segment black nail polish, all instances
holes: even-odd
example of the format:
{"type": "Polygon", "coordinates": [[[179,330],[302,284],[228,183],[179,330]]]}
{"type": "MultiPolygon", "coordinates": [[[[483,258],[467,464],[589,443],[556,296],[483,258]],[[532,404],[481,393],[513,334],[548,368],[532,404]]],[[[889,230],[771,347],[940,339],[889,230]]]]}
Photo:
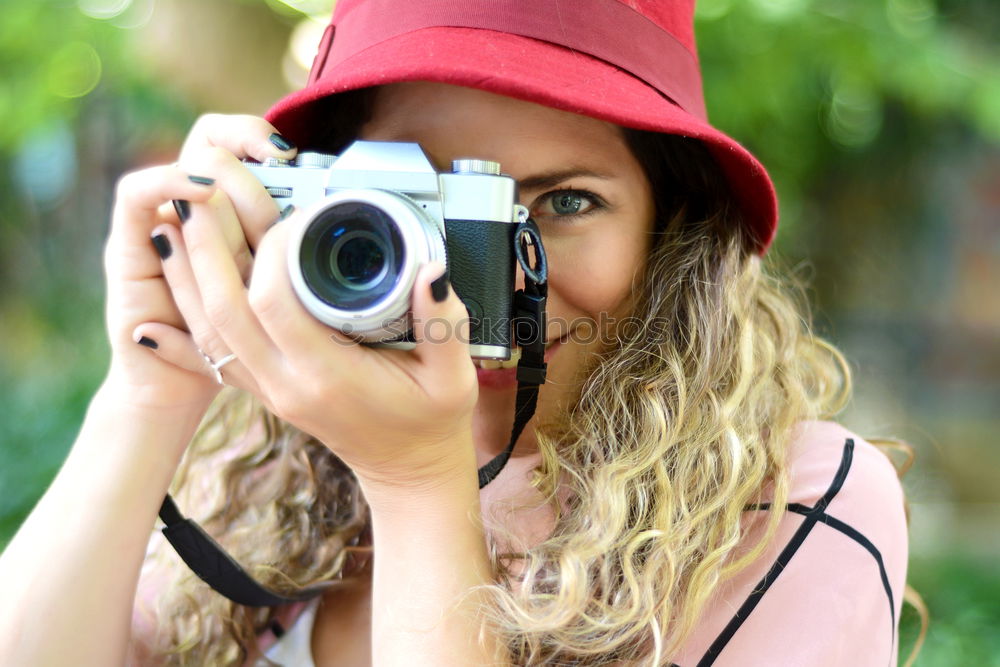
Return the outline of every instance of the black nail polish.
{"type": "Polygon", "coordinates": [[[447,269],[439,277],[430,283],[431,292],[434,300],[439,303],[443,301],[448,297],[449,289],[449,275],[447,269]]]}
{"type": "Polygon", "coordinates": [[[173,205],[178,216],[181,222],[184,223],[189,219],[191,214],[189,201],[184,200],[173,200],[173,205]]]}
{"type": "Polygon", "coordinates": [[[271,143],[282,151],[287,151],[295,149],[296,145],[278,133],[273,133],[268,137],[271,143]]]}
{"type": "Polygon", "coordinates": [[[214,185],[215,179],[213,178],[193,175],[189,175],[188,178],[193,183],[201,185],[208,186],[214,185]]]}
{"type": "Polygon", "coordinates": [[[284,628],[276,619],[271,622],[270,628],[272,632],[276,638],[280,639],[284,636],[285,632],[284,628]]]}
{"type": "Polygon", "coordinates": [[[276,225],[282,221],[288,218],[295,210],[295,205],[289,204],[283,208],[277,218],[265,228],[265,231],[269,230],[276,225]]]}
{"type": "Polygon", "coordinates": [[[154,340],[143,335],[138,341],[138,344],[149,348],[154,350],[158,349],[158,343],[154,340]]]}
{"type": "Polygon", "coordinates": [[[163,234],[157,234],[152,237],[152,242],[158,254],[162,260],[168,259],[172,252],[172,247],[167,237],[163,234]]]}

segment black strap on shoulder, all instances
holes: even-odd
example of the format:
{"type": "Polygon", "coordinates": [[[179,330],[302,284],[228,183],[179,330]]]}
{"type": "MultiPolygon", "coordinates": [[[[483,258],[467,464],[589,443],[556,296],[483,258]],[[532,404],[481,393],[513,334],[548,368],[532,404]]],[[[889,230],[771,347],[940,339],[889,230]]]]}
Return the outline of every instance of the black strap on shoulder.
{"type": "MultiPolygon", "coordinates": [[[[538,229],[533,220],[527,219],[515,229],[515,254],[525,274],[525,288],[514,293],[513,339],[523,350],[517,368],[518,383],[514,422],[509,443],[505,450],[478,470],[479,488],[483,487],[495,478],[506,464],[524,427],[533,415],[536,407],[539,386],[545,382],[546,366],[544,359],[546,324],[545,313],[547,290],[547,264],[538,229]],[[527,257],[529,246],[534,250],[535,264],[529,263],[527,257]]],[[[163,501],[159,515],[165,526],[162,531],[168,541],[195,574],[223,596],[239,604],[253,607],[276,606],[311,599],[329,589],[331,584],[314,585],[287,596],[267,589],[255,580],[209,535],[195,522],[182,516],[169,493],[163,501]]]]}

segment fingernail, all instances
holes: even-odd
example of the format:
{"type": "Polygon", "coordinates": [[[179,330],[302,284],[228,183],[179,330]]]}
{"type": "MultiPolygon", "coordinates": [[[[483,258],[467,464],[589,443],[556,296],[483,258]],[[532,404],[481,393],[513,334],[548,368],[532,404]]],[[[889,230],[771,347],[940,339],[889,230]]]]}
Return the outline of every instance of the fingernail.
{"type": "Polygon", "coordinates": [[[273,133],[268,137],[271,143],[282,151],[288,151],[296,148],[295,144],[278,133],[273,133]]]}
{"type": "Polygon", "coordinates": [[[189,201],[184,200],[173,200],[173,205],[178,216],[181,222],[184,223],[189,219],[191,214],[189,201]]]}
{"type": "Polygon", "coordinates": [[[152,237],[152,242],[161,259],[164,260],[170,256],[172,252],[172,247],[167,237],[163,234],[157,234],[152,237]]]}
{"type": "Polygon", "coordinates": [[[287,204],[281,211],[275,223],[279,222],[288,218],[294,211],[296,207],[292,204],[287,204]]]}
{"type": "Polygon", "coordinates": [[[431,292],[434,301],[439,303],[444,301],[448,297],[449,289],[448,270],[446,269],[440,276],[430,283],[431,292]]]}
{"type": "Polygon", "coordinates": [[[278,217],[273,222],[269,224],[265,230],[266,231],[270,229],[290,216],[295,210],[295,206],[291,204],[287,204],[281,211],[278,217]]]}
{"type": "Polygon", "coordinates": [[[188,178],[193,183],[201,185],[208,186],[214,185],[215,179],[213,178],[193,175],[189,175],[188,178]]]}
{"type": "Polygon", "coordinates": [[[137,342],[138,344],[154,350],[158,349],[158,343],[154,340],[143,335],[137,342]]]}

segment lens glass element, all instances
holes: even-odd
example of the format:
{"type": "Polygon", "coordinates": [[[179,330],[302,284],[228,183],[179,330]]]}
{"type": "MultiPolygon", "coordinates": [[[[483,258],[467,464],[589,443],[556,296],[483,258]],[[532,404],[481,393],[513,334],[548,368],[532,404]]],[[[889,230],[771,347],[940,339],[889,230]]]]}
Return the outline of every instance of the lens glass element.
{"type": "Polygon", "coordinates": [[[306,284],[316,296],[335,308],[349,311],[366,309],[376,304],[390,292],[398,279],[404,262],[404,245],[396,223],[381,209],[371,204],[362,202],[344,202],[325,209],[310,224],[303,238],[300,250],[300,265],[306,284]]]}
{"type": "Polygon", "coordinates": [[[335,243],[330,255],[330,273],[341,284],[350,289],[363,290],[370,288],[377,284],[384,275],[387,268],[385,246],[381,239],[367,231],[353,230],[342,233],[335,243]]]}

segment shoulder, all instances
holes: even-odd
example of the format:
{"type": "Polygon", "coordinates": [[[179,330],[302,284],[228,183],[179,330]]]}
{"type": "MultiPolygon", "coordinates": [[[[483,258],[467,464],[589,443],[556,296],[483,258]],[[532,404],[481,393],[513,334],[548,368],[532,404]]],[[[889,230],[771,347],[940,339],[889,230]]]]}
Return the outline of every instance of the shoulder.
{"type": "Polygon", "coordinates": [[[795,490],[802,495],[813,492],[833,477],[844,463],[846,451],[851,450],[847,456],[846,470],[853,482],[883,482],[883,486],[893,489],[897,499],[902,497],[895,469],[887,456],[867,440],[838,423],[830,421],[805,421],[799,423],[793,431],[788,448],[788,463],[795,490]]]}
{"type": "Polygon", "coordinates": [[[788,449],[788,461],[790,480],[789,504],[793,509],[810,508],[849,524],[856,530],[881,544],[889,551],[906,543],[906,523],[903,490],[895,468],[887,456],[875,446],[840,424],[824,421],[809,421],[797,425],[788,449]]]}
{"type": "Polygon", "coordinates": [[[820,542],[838,545],[832,552],[814,548],[809,550],[817,567],[828,559],[849,557],[869,566],[877,566],[879,577],[892,596],[893,607],[898,610],[902,599],[908,555],[908,532],[903,489],[895,468],[889,458],[873,444],[838,423],[812,421],[801,423],[796,429],[788,451],[790,486],[788,511],[813,522],[811,538],[815,548],[820,542]]]}
{"type": "Polygon", "coordinates": [[[861,665],[894,665],[896,630],[906,573],[907,533],[902,489],[892,463],[878,448],[836,422],[805,422],[796,427],[788,451],[790,486],[788,507],[772,507],[770,503],[748,508],[745,518],[748,529],[741,547],[747,548],[760,536],[765,512],[782,512],[777,532],[767,544],[763,555],[734,577],[718,587],[696,631],[680,652],[678,664],[760,664],[861,665]]]}
{"type": "Polygon", "coordinates": [[[849,495],[863,493],[880,496],[885,501],[902,502],[902,490],[894,467],[888,457],[875,446],[839,423],[828,421],[805,421],[796,426],[789,443],[787,458],[792,485],[790,501],[808,503],[823,496],[839,473],[845,476],[840,481],[840,492],[849,495]]]}

